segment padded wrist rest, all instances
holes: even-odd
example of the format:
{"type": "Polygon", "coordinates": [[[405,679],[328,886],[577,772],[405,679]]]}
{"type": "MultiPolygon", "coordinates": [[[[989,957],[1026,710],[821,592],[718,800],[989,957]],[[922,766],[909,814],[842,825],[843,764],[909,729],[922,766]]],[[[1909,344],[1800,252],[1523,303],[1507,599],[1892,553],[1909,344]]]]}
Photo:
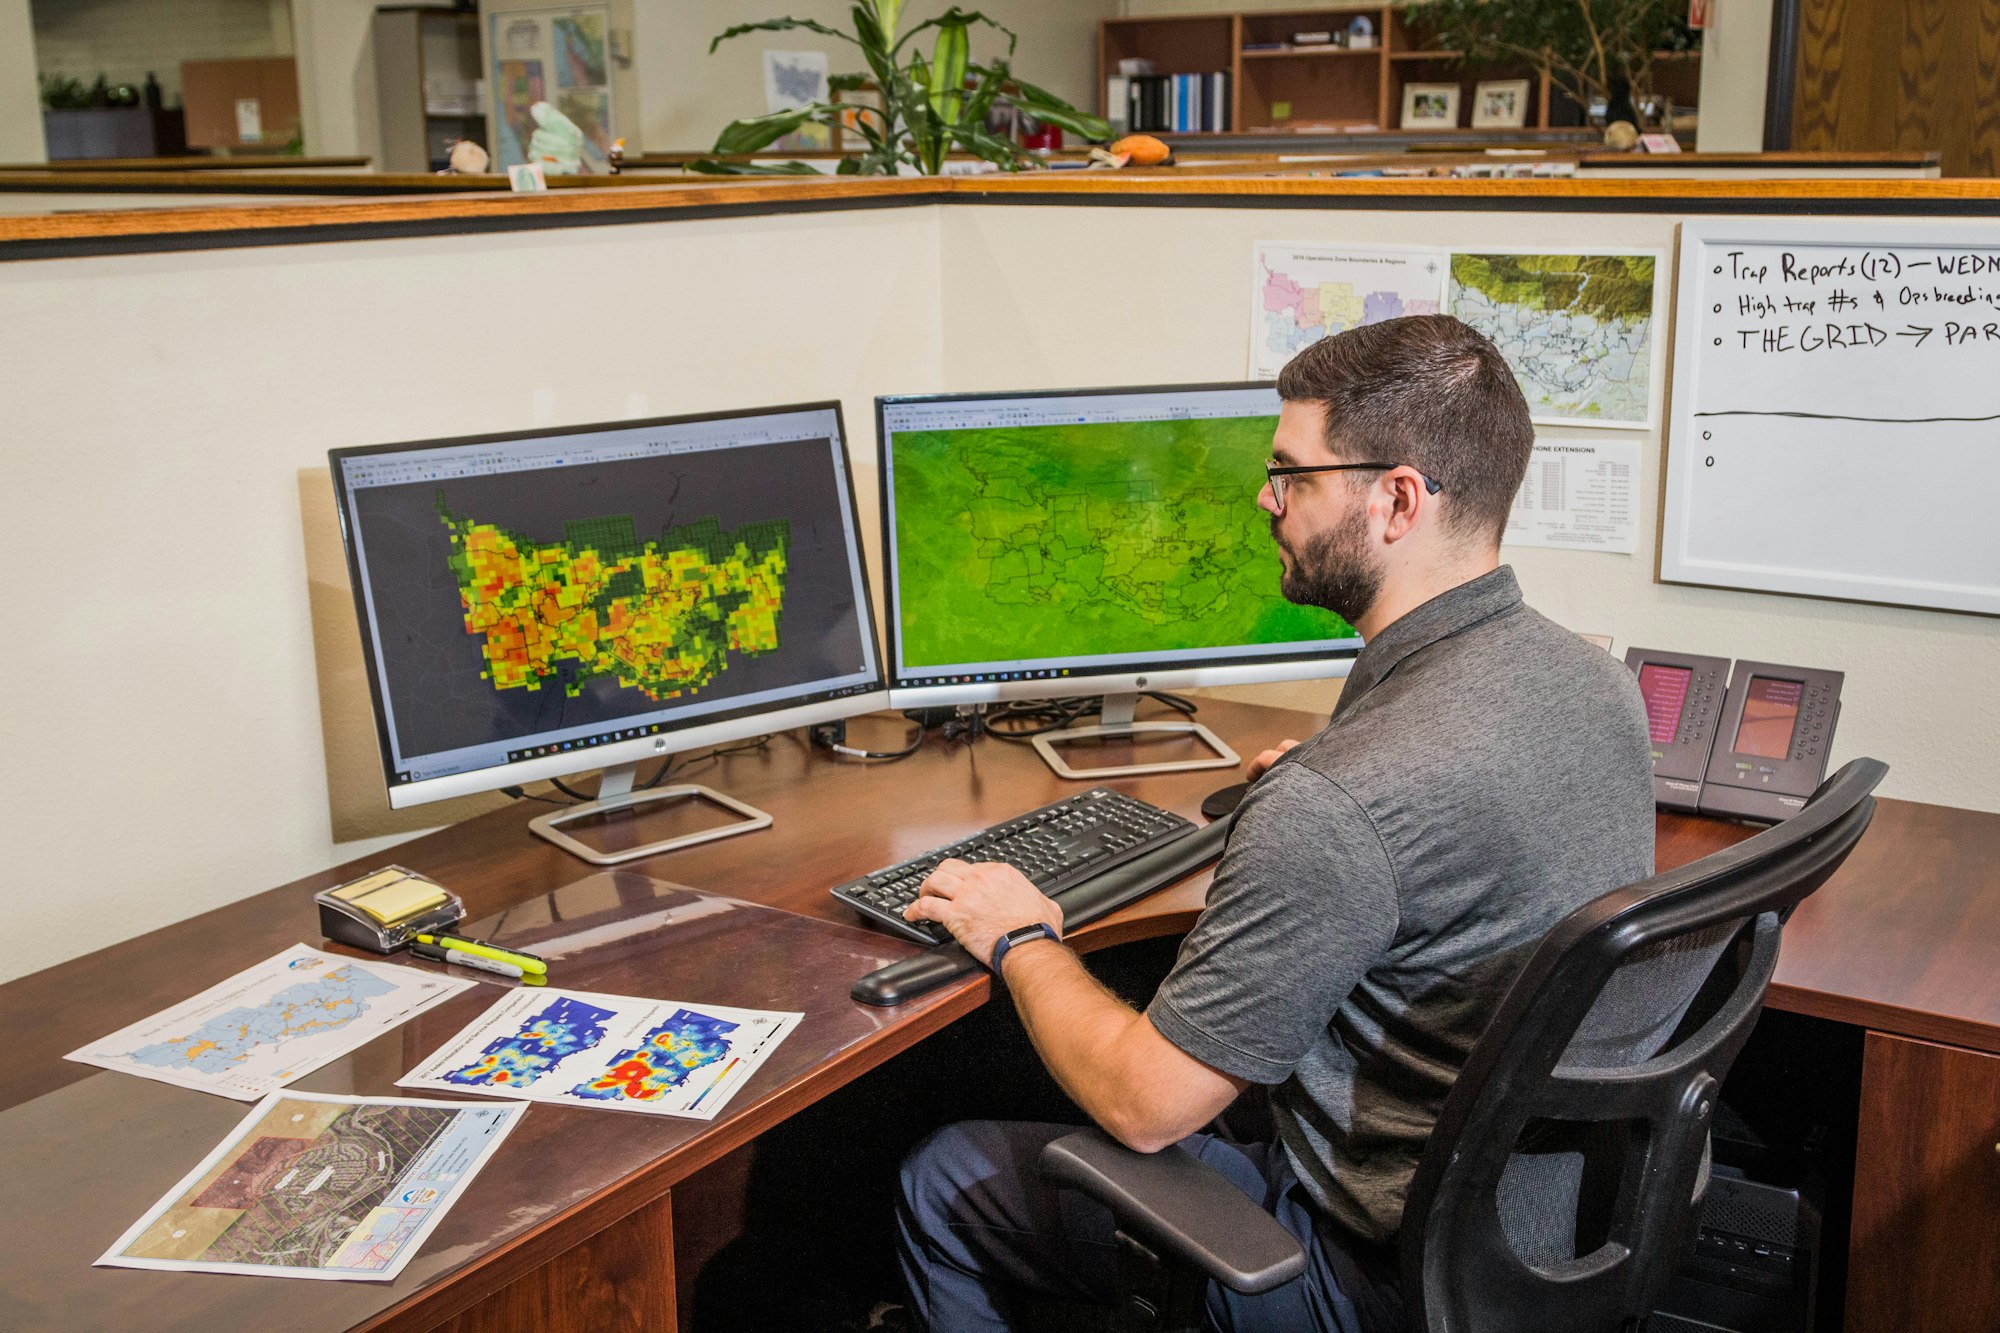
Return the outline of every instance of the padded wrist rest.
{"type": "MultiPolygon", "coordinates": [[[[1063,908],[1065,933],[1102,917],[1154,891],[1168,886],[1220,859],[1235,817],[1230,815],[1068,889],[1056,897],[1063,908]]],[[[953,942],[887,965],[860,977],[849,990],[856,1001],[879,1006],[895,1005],[961,977],[982,971],[985,965],[953,942]]]]}

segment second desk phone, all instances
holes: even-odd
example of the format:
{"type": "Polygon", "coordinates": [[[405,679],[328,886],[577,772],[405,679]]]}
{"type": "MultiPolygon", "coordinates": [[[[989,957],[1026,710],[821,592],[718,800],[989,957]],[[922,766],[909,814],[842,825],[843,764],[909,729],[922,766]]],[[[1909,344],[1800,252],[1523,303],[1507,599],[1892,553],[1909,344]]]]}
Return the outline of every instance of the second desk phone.
{"type": "Polygon", "coordinates": [[[1844,673],[1768,663],[1727,659],[1633,647],[1625,655],[1645,701],[1652,744],[1656,804],[1663,809],[1778,822],[1798,810],[1825,775],[1844,673]]]}

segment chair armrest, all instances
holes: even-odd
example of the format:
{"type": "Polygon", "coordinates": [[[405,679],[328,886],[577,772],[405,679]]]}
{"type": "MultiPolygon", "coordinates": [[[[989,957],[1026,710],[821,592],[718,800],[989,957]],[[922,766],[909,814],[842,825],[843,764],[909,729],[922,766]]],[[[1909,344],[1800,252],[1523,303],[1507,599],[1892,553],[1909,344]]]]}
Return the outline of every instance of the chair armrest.
{"type": "Polygon", "coordinates": [[[1300,1242],[1223,1175],[1175,1144],[1154,1155],[1134,1152],[1092,1128],[1050,1142],[1040,1155],[1043,1176],[1078,1190],[1110,1208],[1122,1229],[1168,1260],[1194,1268],[1235,1291],[1251,1295],[1268,1291],[1300,1275],[1306,1264],[1300,1242]]]}

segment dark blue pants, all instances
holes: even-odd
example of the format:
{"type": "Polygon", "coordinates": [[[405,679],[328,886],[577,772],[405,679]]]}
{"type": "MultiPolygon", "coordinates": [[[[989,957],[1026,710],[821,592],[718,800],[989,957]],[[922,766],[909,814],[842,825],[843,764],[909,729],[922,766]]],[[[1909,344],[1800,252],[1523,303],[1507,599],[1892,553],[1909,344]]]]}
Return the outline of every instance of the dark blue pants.
{"type": "MultiPolygon", "coordinates": [[[[971,1333],[1019,1326],[1021,1302],[1029,1295],[1111,1304],[1118,1290],[1115,1224],[1109,1211],[1075,1191],[1060,1188],[1042,1178],[1038,1162],[1044,1144],[1077,1130],[1075,1125],[981,1121],[950,1125],[921,1144],[903,1164],[898,1212],[899,1257],[914,1310],[924,1327],[939,1333],[971,1333]]],[[[1268,1145],[1240,1145],[1201,1133],[1180,1144],[1219,1171],[1302,1241],[1309,1262],[1302,1277],[1261,1296],[1244,1296],[1212,1283],[1206,1296],[1209,1325],[1226,1333],[1326,1330],[1335,1333],[1389,1333],[1402,1327],[1393,1252],[1316,1224],[1283,1152],[1268,1145]]]]}

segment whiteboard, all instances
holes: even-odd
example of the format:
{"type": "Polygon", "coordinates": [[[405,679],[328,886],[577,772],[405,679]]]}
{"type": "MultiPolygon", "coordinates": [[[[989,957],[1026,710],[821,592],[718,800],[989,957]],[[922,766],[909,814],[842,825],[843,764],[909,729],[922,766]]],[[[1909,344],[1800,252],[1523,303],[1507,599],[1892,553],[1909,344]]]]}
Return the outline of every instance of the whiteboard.
{"type": "Polygon", "coordinates": [[[1955,221],[1933,224],[1712,219],[1683,224],[1660,570],[1666,581],[2000,614],[2000,222],[1955,221]]]}

